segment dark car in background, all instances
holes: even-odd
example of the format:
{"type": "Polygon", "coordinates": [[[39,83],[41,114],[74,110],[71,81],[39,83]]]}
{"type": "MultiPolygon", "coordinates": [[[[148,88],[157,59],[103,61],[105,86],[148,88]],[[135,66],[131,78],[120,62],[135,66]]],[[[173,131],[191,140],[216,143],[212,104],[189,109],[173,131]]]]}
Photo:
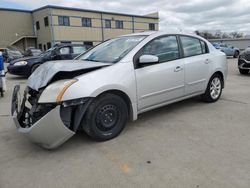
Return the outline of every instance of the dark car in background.
{"type": "Polygon", "coordinates": [[[240,53],[238,60],[238,68],[240,73],[243,74],[248,74],[250,70],[250,47],[247,48],[243,51],[240,53]]]}
{"type": "Polygon", "coordinates": [[[24,53],[25,58],[26,57],[33,56],[38,56],[42,54],[42,50],[31,47],[27,49],[26,49],[24,53]]]}
{"type": "Polygon", "coordinates": [[[38,67],[45,62],[49,61],[60,60],[69,60],[73,59],[80,54],[86,51],[87,47],[83,45],[79,44],[60,44],[60,45],[53,46],[55,47],[49,49],[40,55],[36,57],[26,57],[11,61],[8,67],[7,68],[9,73],[12,74],[17,75],[29,77],[35,70],[38,67]]]}
{"type": "Polygon", "coordinates": [[[4,62],[8,63],[13,60],[23,57],[23,54],[18,50],[17,49],[8,47],[9,48],[1,48],[0,51],[2,51],[4,60],[4,62]]]}
{"type": "Polygon", "coordinates": [[[217,49],[223,52],[228,56],[234,56],[232,57],[237,58],[239,56],[240,52],[241,51],[237,48],[229,44],[221,43],[213,43],[213,46],[217,49]]]}

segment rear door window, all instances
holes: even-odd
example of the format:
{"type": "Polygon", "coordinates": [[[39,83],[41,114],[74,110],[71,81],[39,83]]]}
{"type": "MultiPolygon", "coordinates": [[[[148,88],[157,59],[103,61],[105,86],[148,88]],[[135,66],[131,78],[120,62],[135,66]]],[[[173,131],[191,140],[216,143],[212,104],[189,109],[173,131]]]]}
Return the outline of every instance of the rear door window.
{"type": "Polygon", "coordinates": [[[184,55],[184,57],[196,56],[197,55],[203,54],[203,51],[202,46],[199,39],[192,37],[184,36],[182,36],[180,37],[183,49],[184,55]]]}
{"type": "Polygon", "coordinates": [[[73,46],[73,54],[80,54],[84,52],[85,50],[86,52],[86,48],[82,46],[73,46]]]}
{"type": "Polygon", "coordinates": [[[202,52],[203,54],[208,53],[207,46],[206,48],[206,43],[204,41],[200,40],[201,45],[202,49],[202,52]]]}

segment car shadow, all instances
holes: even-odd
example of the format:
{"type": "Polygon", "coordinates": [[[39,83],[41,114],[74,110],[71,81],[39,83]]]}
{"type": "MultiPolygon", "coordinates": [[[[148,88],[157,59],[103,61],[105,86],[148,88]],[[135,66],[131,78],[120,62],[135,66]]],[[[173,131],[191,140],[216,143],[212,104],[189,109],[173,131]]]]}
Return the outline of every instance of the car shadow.
{"type": "MultiPolygon", "coordinates": [[[[137,120],[133,122],[128,122],[128,123],[123,131],[119,136],[123,136],[123,134],[130,134],[130,132],[135,131],[134,127],[136,126],[140,126],[144,122],[151,120],[160,118],[163,116],[171,116],[171,114],[175,113],[179,113],[179,111],[183,111],[188,110],[192,107],[202,106],[208,104],[201,101],[200,97],[196,97],[189,99],[178,102],[162,107],[144,113],[139,115],[137,120]]],[[[105,142],[97,142],[92,140],[88,137],[84,131],[78,131],[73,137],[57,149],[55,150],[68,150],[70,147],[70,150],[74,148],[74,149],[94,147],[103,143],[105,142]]],[[[147,125],[145,125],[145,128],[147,128],[147,125]]]]}
{"type": "MultiPolygon", "coordinates": [[[[190,99],[189,99],[171,104],[154,110],[149,111],[139,115],[137,120],[133,122],[129,122],[126,126],[122,133],[118,136],[123,136],[123,134],[130,134],[130,132],[135,131],[134,127],[143,125],[143,127],[147,128],[147,125],[144,124],[144,122],[155,119],[159,119],[164,115],[166,120],[166,116],[167,116],[171,117],[173,113],[178,113],[182,111],[188,110],[193,107],[208,105],[207,104],[202,102],[199,97],[195,97],[190,99]]],[[[104,142],[99,142],[95,141],[88,137],[84,131],[77,131],[77,133],[71,138],[63,144],[57,148],[51,150],[45,149],[35,144],[28,141],[26,143],[27,150],[31,151],[35,151],[35,153],[54,153],[55,155],[59,154],[63,152],[70,152],[75,151],[80,149],[83,150],[87,150],[94,147],[97,147],[104,144],[104,143],[108,143],[110,141],[104,142]]]]}

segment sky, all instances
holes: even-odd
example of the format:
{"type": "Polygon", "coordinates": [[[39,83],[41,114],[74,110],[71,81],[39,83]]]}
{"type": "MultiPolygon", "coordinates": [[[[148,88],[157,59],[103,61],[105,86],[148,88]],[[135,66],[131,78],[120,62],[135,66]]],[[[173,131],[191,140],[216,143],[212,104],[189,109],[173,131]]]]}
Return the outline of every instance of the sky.
{"type": "Polygon", "coordinates": [[[220,30],[223,32],[231,32],[235,31],[250,34],[250,5],[249,0],[36,0],[32,1],[26,0],[0,0],[0,7],[9,8],[14,8],[32,10],[45,5],[52,5],[63,6],[96,10],[117,12],[122,13],[142,15],[158,11],[160,18],[160,30],[180,30],[184,31],[207,30],[220,30]]]}

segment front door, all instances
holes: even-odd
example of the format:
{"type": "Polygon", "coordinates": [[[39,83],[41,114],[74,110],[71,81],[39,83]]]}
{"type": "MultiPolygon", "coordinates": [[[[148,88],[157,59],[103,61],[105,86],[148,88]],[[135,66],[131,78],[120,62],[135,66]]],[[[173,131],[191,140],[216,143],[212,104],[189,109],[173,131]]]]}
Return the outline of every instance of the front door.
{"type": "Polygon", "coordinates": [[[156,106],[169,101],[180,98],[184,95],[184,60],[180,58],[180,53],[178,44],[176,36],[165,36],[158,38],[154,39],[149,43],[142,48],[139,56],[144,55],[154,55],[159,57],[159,63],[141,65],[139,62],[135,71],[137,84],[138,110],[140,111],[151,107],[156,106]]]}

